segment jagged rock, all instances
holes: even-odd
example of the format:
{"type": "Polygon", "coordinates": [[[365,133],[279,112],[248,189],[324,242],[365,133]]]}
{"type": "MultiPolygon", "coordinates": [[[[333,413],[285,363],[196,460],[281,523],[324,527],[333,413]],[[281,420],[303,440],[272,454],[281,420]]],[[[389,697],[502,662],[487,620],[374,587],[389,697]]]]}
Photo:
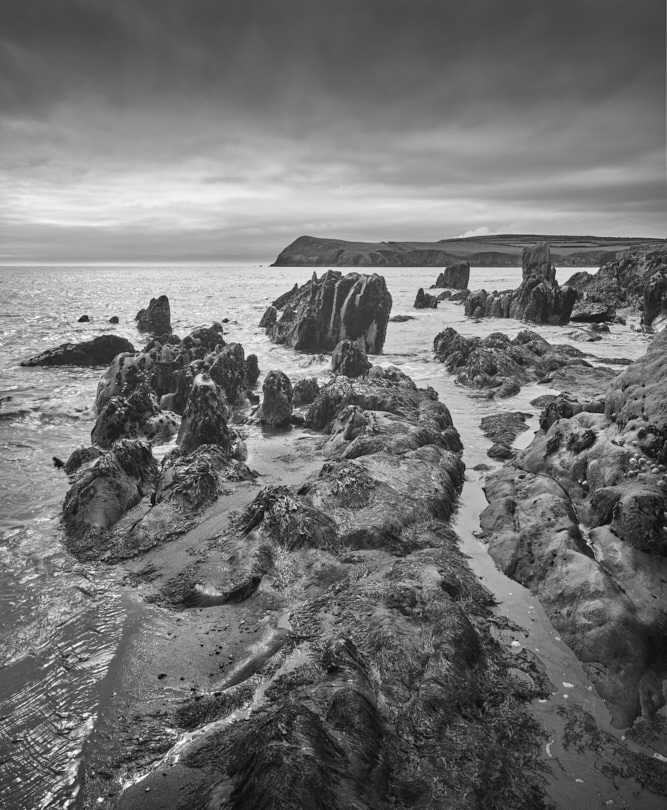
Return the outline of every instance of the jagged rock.
{"type": "Polygon", "coordinates": [[[115,444],[109,452],[93,459],[79,467],[75,474],[75,481],[65,497],[63,508],[63,523],[70,539],[96,534],[114,525],[124,513],[137,504],[152,489],[158,474],[158,468],[148,443],[124,438],[115,444]]]}
{"type": "Polygon", "coordinates": [[[75,472],[84,464],[103,455],[103,451],[97,447],[82,447],[72,452],[63,467],[65,473],[70,475],[75,472]]]}
{"type": "MultiPolygon", "coordinates": [[[[482,339],[475,337],[466,338],[450,327],[449,326],[434,339],[434,354],[437,361],[444,363],[449,371],[455,374],[458,381],[464,385],[475,388],[487,388],[496,389],[496,396],[509,396],[518,392],[520,386],[526,383],[544,379],[563,367],[567,367],[568,371],[580,367],[597,379],[597,370],[583,359],[583,353],[577,348],[567,345],[551,345],[539,335],[529,330],[521,331],[512,341],[506,334],[495,332],[482,339]]],[[[607,368],[601,375],[613,374],[607,368]]]]}
{"type": "Polygon", "coordinates": [[[311,404],[318,396],[320,389],[316,377],[299,379],[293,386],[293,405],[297,407],[311,404]]]}
{"type": "Polygon", "coordinates": [[[176,415],[159,407],[155,393],[144,383],[134,390],[127,398],[113,397],[107,402],[99,414],[91,433],[91,442],[103,448],[110,448],[117,439],[124,438],[144,439],[153,444],[161,444],[169,441],[178,429],[178,419],[176,415]]]}
{"type": "Polygon", "coordinates": [[[555,268],[551,265],[549,243],[543,242],[531,247],[525,248],[522,255],[522,283],[515,291],[509,291],[488,293],[483,290],[472,293],[467,297],[465,304],[465,314],[472,317],[507,317],[539,323],[558,324],[567,323],[577,297],[577,291],[566,286],[561,288],[555,278],[555,268]]]}
{"type": "Polygon", "coordinates": [[[62,365],[89,366],[104,365],[112,362],[115,357],[122,353],[134,353],[134,347],[127,339],[111,334],[105,334],[88,341],[76,344],[72,343],[64,343],[56,348],[47,350],[34,357],[21,362],[21,366],[27,367],[42,366],[58,366],[62,365]]]}
{"type": "Polygon", "coordinates": [[[248,388],[246,374],[247,369],[244,350],[240,343],[232,343],[225,346],[215,357],[209,371],[211,378],[221,387],[228,402],[232,405],[242,402],[247,388],[248,388]]]}
{"type": "Polygon", "coordinates": [[[468,287],[470,272],[470,264],[466,261],[461,261],[454,264],[447,266],[443,272],[439,275],[434,286],[437,288],[453,288],[465,291],[468,287]]]}
{"type": "Polygon", "coordinates": [[[423,288],[419,288],[414,304],[414,308],[420,309],[431,308],[437,308],[438,302],[438,298],[425,292],[423,288]]]}
{"type": "Polygon", "coordinates": [[[392,301],[383,277],[374,274],[369,276],[352,273],[343,276],[339,271],[327,271],[319,280],[314,273],[312,279],[301,287],[294,289],[273,303],[277,309],[283,309],[280,319],[266,331],[272,342],[288,345],[297,350],[313,353],[332,351],[339,341],[345,339],[356,341],[367,353],[376,354],[382,353],[392,301]]]}
{"type": "Polygon", "coordinates": [[[169,300],[165,294],[155,299],[151,299],[148,308],[140,310],[135,317],[137,324],[137,328],[141,331],[149,332],[159,335],[171,333],[170,308],[169,300]]]}
{"type": "MultiPolygon", "coordinates": [[[[267,309],[264,314],[260,320],[259,327],[267,329],[273,327],[278,319],[278,311],[276,307],[271,304],[267,309]]],[[[290,293],[286,294],[290,296],[290,293]]],[[[298,284],[297,287],[298,290],[298,284]]]]}
{"type": "Polygon", "coordinates": [[[293,401],[293,392],[290,380],[282,371],[273,370],[268,373],[263,384],[263,398],[259,414],[260,422],[271,427],[278,427],[288,424],[292,415],[293,401]]]}
{"type": "Polygon", "coordinates": [[[340,374],[352,378],[360,377],[367,373],[372,366],[365,353],[356,343],[345,340],[338,343],[333,352],[331,362],[333,374],[340,374]]]}
{"type": "Polygon", "coordinates": [[[219,445],[225,453],[231,454],[234,437],[227,426],[228,406],[222,389],[206,374],[200,374],[194,379],[178,434],[177,443],[183,453],[188,454],[196,450],[200,445],[207,444],[219,445]]]}
{"type": "Polygon", "coordinates": [[[82,323],[86,323],[90,322],[90,317],[86,314],[84,314],[79,317],[77,322],[82,323]]]}

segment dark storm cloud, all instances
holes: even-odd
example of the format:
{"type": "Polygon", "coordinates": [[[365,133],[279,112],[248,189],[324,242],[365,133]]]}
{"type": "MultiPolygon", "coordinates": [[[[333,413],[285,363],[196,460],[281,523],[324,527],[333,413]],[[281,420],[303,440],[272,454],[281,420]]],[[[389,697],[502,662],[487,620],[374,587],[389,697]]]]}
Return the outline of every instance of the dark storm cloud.
{"type": "Polygon", "coordinates": [[[193,252],[218,241],[201,236],[210,230],[233,240],[249,239],[268,256],[311,225],[329,234],[389,238],[440,238],[467,227],[512,225],[527,231],[561,211],[563,224],[579,222],[583,203],[592,209],[585,229],[623,230],[622,207],[646,213],[644,232],[658,234],[664,214],[665,74],[665,4],[619,0],[465,0],[34,0],[8,0],[0,4],[0,180],[7,192],[0,202],[0,238],[21,252],[18,224],[65,250],[69,233],[79,242],[116,250],[124,235],[142,254],[164,243],[164,233],[180,230],[193,252]]]}

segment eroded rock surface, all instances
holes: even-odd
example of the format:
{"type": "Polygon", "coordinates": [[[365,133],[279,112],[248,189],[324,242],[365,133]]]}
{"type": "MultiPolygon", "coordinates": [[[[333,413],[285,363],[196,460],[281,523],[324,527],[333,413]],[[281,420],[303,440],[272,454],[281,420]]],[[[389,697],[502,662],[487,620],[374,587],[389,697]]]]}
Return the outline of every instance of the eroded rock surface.
{"type": "Polygon", "coordinates": [[[437,308],[439,300],[438,297],[425,292],[423,288],[419,288],[414,304],[414,308],[419,309],[437,308]]]}
{"type": "Polygon", "coordinates": [[[439,274],[434,286],[437,288],[452,288],[465,291],[468,287],[470,274],[470,264],[466,261],[461,261],[447,266],[444,271],[439,274]]]}
{"type": "Polygon", "coordinates": [[[376,274],[366,275],[351,273],[344,276],[338,271],[326,271],[319,280],[314,273],[311,280],[301,287],[296,287],[273,303],[274,309],[282,311],[280,317],[266,329],[271,340],[305,352],[314,353],[333,350],[339,341],[345,339],[357,342],[364,351],[373,354],[380,354],[383,348],[392,301],[383,277],[376,274]]]}
{"type": "Polygon", "coordinates": [[[491,554],[503,570],[537,594],[555,626],[582,661],[589,676],[609,706],[616,726],[629,726],[639,714],[651,719],[663,705],[667,671],[664,653],[667,641],[667,428],[667,368],[664,363],[667,337],[663,332],[653,340],[646,355],[614,379],[603,398],[582,403],[561,395],[548,405],[541,418],[542,429],[529,447],[507,468],[487,480],[488,509],[481,515],[491,554]]]}
{"type": "Polygon", "coordinates": [[[293,406],[293,391],[291,381],[282,371],[274,370],[268,373],[262,386],[263,398],[259,414],[260,422],[271,427],[278,427],[288,425],[292,416],[293,406]]]}
{"type": "Polygon", "coordinates": [[[171,333],[170,303],[167,295],[162,295],[157,298],[151,299],[148,307],[139,311],[135,317],[139,331],[148,332],[158,335],[166,335],[171,333]]]}
{"type": "Polygon", "coordinates": [[[341,341],[333,351],[331,364],[333,373],[344,375],[351,378],[361,377],[368,372],[372,366],[365,352],[356,343],[349,341],[341,341]]]}

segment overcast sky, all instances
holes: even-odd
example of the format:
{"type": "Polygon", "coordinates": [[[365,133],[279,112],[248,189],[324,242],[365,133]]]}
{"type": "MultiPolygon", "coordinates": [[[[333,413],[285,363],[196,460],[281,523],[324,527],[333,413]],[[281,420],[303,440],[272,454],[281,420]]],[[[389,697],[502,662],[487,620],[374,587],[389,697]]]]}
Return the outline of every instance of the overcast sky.
{"type": "Polygon", "coordinates": [[[283,247],[302,234],[364,240],[435,240],[470,233],[557,233],[667,237],[665,142],[665,2],[658,0],[0,0],[0,261],[272,261],[283,247]]]}

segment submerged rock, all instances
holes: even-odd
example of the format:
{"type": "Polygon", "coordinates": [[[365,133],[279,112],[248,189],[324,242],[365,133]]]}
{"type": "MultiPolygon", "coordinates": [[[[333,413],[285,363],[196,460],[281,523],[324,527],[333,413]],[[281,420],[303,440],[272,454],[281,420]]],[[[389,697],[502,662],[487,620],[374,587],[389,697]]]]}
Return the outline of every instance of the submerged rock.
{"type": "Polygon", "coordinates": [[[312,279],[301,287],[296,287],[276,301],[272,306],[283,310],[279,319],[266,329],[268,336],[274,342],[288,345],[297,350],[312,353],[332,351],[339,341],[346,339],[356,342],[368,353],[380,354],[383,348],[392,301],[383,277],[375,274],[369,276],[351,272],[344,276],[338,271],[327,271],[319,280],[314,273],[312,279]]]}
{"type": "Polygon", "coordinates": [[[32,358],[21,362],[21,366],[29,367],[40,366],[58,366],[63,365],[88,366],[105,365],[113,361],[116,356],[122,353],[134,353],[134,347],[127,339],[111,334],[99,336],[89,341],[85,341],[77,344],[71,343],[65,343],[53,349],[49,349],[32,358]]]}

